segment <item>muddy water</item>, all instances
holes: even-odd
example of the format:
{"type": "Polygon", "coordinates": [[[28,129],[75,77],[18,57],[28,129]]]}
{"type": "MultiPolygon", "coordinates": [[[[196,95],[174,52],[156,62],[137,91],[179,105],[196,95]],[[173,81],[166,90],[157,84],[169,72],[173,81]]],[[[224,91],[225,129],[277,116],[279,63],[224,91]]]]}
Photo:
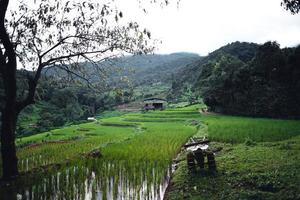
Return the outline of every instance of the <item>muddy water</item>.
{"type": "Polygon", "coordinates": [[[89,159],[76,164],[76,165],[62,167],[61,169],[28,177],[21,178],[12,184],[1,186],[0,191],[0,199],[34,200],[82,200],[109,200],[113,199],[120,200],[134,199],[141,200],[162,200],[170,178],[171,168],[165,168],[166,164],[143,162],[129,163],[125,161],[121,161],[105,162],[100,159],[89,159]]]}

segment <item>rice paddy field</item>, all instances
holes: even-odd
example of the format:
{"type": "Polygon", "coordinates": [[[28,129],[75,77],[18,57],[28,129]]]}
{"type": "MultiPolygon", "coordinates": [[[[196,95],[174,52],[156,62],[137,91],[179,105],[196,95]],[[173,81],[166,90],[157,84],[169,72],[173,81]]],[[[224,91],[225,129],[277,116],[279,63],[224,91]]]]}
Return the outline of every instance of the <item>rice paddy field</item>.
{"type": "Polygon", "coordinates": [[[299,183],[300,165],[300,121],[287,120],[260,119],[226,116],[211,114],[199,114],[199,104],[185,107],[159,111],[127,113],[121,115],[107,114],[94,122],[70,126],[31,136],[17,139],[19,166],[21,177],[13,183],[0,186],[0,196],[6,199],[142,199],[178,199],[300,199],[299,183]],[[180,150],[191,136],[207,137],[212,141],[210,147],[221,149],[216,155],[218,172],[213,174],[204,172],[193,174],[188,173],[185,160],[185,152],[180,150]],[[178,155],[178,169],[172,175],[171,168],[172,160],[178,155]]]}

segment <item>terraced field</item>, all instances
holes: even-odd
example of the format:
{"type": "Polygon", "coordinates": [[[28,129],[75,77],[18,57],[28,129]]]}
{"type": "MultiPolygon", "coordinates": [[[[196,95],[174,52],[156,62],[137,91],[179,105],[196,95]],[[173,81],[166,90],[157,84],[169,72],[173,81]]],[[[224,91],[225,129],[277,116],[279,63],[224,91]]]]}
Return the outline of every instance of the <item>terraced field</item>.
{"type": "MultiPolygon", "coordinates": [[[[168,199],[180,199],[185,198],[198,199],[202,196],[206,198],[219,199],[221,194],[235,199],[233,194],[238,193],[239,188],[249,190],[248,186],[235,186],[236,182],[244,180],[226,179],[236,174],[251,182],[253,178],[257,177],[261,180],[260,176],[265,177],[264,181],[272,181],[279,170],[284,169],[288,177],[293,177],[287,170],[294,172],[299,171],[299,145],[300,125],[299,121],[285,120],[258,119],[224,116],[213,114],[202,114],[198,112],[200,105],[193,105],[188,107],[142,113],[130,113],[115,117],[99,118],[94,122],[71,126],[28,137],[21,138],[17,140],[19,162],[19,169],[24,175],[9,187],[0,187],[0,195],[9,198],[15,198],[18,194],[20,198],[35,199],[161,199],[168,184],[170,176],[170,164],[179,152],[183,144],[192,136],[207,137],[213,141],[210,148],[217,148],[221,147],[222,151],[216,155],[219,172],[215,175],[189,177],[184,160],[186,154],[182,153],[178,170],[174,174],[167,195],[168,199]],[[253,170],[253,174],[248,175],[247,170],[253,170]],[[270,177],[262,173],[271,173],[270,177]],[[219,183],[217,187],[213,181],[219,183]],[[222,192],[213,190],[217,188],[222,192]],[[206,192],[202,195],[203,188],[206,192]],[[246,173],[248,178],[244,177],[246,173]],[[202,183],[206,183],[205,187],[202,183]]],[[[287,179],[283,182],[287,185],[295,184],[295,175],[294,178],[287,179]]],[[[249,191],[255,194],[260,191],[255,187],[249,191]]],[[[262,181],[262,185],[266,182],[262,181]]]]}
{"type": "MultiPolygon", "coordinates": [[[[151,199],[159,199],[158,196],[162,194],[165,188],[163,188],[166,181],[170,163],[182,146],[190,137],[196,133],[198,127],[186,124],[186,112],[178,110],[174,111],[140,113],[128,114],[118,117],[112,117],[101,119],[95,122],[71,126],[32,136],[22,138],[17,140],[19,163],[19,169],[23,172],[29,172],[33,171],[38,172],[42,169],[47,169],[47,173],[46,177],[56,177],[59,170],[60,178],[70,176],[66,172],[74,168],[79,168],[81,172],[81,185],[76,188],[85,188],[85,179],[90,180],[89,176],[97,177],[97,183],[92,183],[96,186],[90,194],[96,195],[97,191],[102,193],[103,196],[116,196],[121,194],[125,196],[136,195],[147,196],[151,195],[151,199]],[[101,158],[91,158],[87,155],[94,151],[101,151],[101,158]],[[123,186],[123,192],[116,192],[121,183],[127,182],[128,186],[123,186]],[[106,188],[108,184],[113,184],[110,188],[111,192],[106,188]],[[161,188],[158,193],[154,185],[161,188]],[[135,191],[127,192],[128,188],[135,191]],[[88,174],[85,169],[94,175],[88,174]],[[119,179],[122,173],[122,181],[119,179]],[[59,165],[59,169],[55,168],[59,165]]],[[[36,188],[38,185],[49,188],[48,190],[52,192],[58,188],[48,186],[56,184],[51,181],[39,181],[33,177],[35,183],[25,182],[26,187],[36,188]]],[[[83,189],[82,190],[69,193],[71,199],[73,194],[89,196],[89,192],[83,189]]],[[[64,185],[59,193],[54,192],[55,195],[66,195],[66,191],[70,191],[67,185],[64,185]]],[[[34,194],[41,199],[39,189],[35,189],[34,194]]],[[[188,112],[195,114],[199,117],[197,110],[193,109],[188,112]]],[[[15,193],[24,193],[24,189],[15,193]]],[[[17,186],[24,185],[22,181],[17,186]]]]}

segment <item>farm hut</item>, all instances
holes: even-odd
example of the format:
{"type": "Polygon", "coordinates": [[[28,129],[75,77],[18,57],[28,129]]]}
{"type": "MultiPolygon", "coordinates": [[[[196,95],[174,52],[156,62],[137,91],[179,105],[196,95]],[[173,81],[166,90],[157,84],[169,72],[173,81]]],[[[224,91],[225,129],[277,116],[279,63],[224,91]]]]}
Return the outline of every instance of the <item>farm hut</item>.
{"type": "Polygon", "coordinates": [[[144,102],[144,110],[163,110],[165,108],[167,101],[163,99],[157,98],[148,98],[150,99],[145,99],[144,102]]]}

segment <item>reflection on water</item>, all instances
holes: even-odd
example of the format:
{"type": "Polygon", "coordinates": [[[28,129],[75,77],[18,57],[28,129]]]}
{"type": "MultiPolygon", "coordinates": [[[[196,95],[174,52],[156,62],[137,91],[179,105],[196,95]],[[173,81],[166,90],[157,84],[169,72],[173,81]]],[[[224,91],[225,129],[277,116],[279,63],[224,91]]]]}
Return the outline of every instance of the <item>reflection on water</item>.
{"type": "Polygon", "coordinates": [[[8,186],[2,186],[0,189],[0,194],[3,199],[36,200],[67,200],[72,199],[77,200],[104,200],[109,199],[124,200],[128,199],[147,200],[158,200],[163,199],[164,194],[168,184],[170,176],[170,168],[165,169],[166,164],[153,163],[141,161],[136,163],[124,161],[114,161],[106,162],[100,159],[91,159],[78,162],[74,165],[64,167],[57,171],[49,172],[28,178],[23,178],[8,186]]]}

